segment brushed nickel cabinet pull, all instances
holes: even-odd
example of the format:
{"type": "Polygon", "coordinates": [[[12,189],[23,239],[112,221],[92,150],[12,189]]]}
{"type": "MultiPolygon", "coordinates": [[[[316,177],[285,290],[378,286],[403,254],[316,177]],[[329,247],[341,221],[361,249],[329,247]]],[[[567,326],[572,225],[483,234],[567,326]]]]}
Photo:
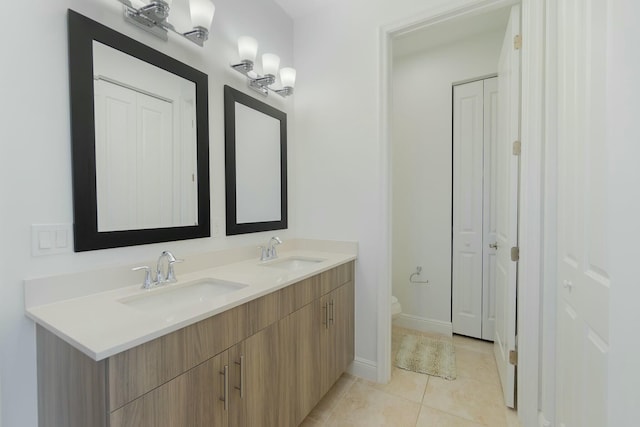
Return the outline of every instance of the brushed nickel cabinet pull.
{"type": "Polygon", "coordinates": [[[228,409],[229,386],[228,365],[225,365],[223,371],[219,373],[224,376],[224,397],[220,398],[220,400],[224,402],[224,410],[227,411],[228,409]]]}
{"type": "Polygon", "coordinates": [[[235,387],[240,393],[240,398],[244,398],[244,384],[245,372],[244,355],[240,355],[240,361],[238,362],[233,362],[237,365],[239,365],[240,369],[240,385],[235,387]]]}
{"type": "Polygon", "coordinates": [[[332,326],[335,322],[335,301],[332,299],[330,303],[330,308],[331,306],[330,313],[330,322],[332,326]]]}
{"type": "Polygon", "coordinates": [[[328,302],[324,304],[324,319],[323,324],[324,324],[326,329],[330,328],[329,327],[329,304],[328,302]]]}

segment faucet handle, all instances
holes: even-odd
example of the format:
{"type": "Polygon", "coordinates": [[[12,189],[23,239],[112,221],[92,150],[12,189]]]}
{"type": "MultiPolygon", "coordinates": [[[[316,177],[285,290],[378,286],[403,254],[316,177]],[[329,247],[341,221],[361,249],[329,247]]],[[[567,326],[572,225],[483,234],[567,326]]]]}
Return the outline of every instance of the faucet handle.
{"type": "Polygon", "coordinates": [[[260,261],[265,261],[269,259],[269,250],[267,247],[263,246],[260,246],[257,248],[261,250],[261,254],[260,261]]]}
{"type": "Polygon", "coordinates": [[[172,283],[177,281],[177,278],[175,274],[174,268],[174,264],[184,262],[184,260],[182,259],[176,259],[174,258],[168,262],[168,271],[166,281],[172,283]]]}
{"type": "Polygon", "coordinates": [[[151,276],[151,270],[149,266],[138,266],[140,267],[136,267],[132,268],[132,272],[133,271],[145,270],[145,276],[143,282],[142,288],[145,289],[149,289],[153,284],[153,282],[151,276]]]}

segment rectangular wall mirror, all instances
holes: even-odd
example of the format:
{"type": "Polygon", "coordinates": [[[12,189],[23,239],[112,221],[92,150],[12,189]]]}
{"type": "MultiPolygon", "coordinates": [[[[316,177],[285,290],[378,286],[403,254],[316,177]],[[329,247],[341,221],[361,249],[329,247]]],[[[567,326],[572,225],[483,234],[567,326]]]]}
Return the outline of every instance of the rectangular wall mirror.
{"type": "Polygon", "coordinates": [[[226,85],[224,89],[225,103],[225,146],[226,188],[226,235],[232,235],[288,228],[287,215],[287,123],[286,114],[256,99],[226,85]]]}
{"type": "Polygon", "coordinates": [[[82,251],[210,236],[208,117],[208,80],[207,75],[79,14],[69,10],[69,49],[72,133],[75,251],[82,251]]]}

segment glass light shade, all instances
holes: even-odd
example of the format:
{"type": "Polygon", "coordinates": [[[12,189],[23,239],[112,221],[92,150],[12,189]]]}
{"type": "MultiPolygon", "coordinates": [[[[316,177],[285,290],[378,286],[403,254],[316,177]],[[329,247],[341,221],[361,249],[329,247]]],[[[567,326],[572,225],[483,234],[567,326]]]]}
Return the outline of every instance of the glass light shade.
{"type": "Polygon", "coordinates": [[[273,75],[273,76],[277,75],[280,61],[280,58],[274,54],[266,53],[262,55],[262,59],[263,73],[265,75],[273,75]]]}
{"type": "Polygon", "coordinates": [[[281,82],[283,87],[289,87],[293,88],[295,84],[296,75],[296,71],[295,69],[286,67],[287,68],[282,68],[280,71],[280,76],[281,82]]]}
{"type": "Polygon", "coordinates": [[[202,27],[206,29],[210,29],[215,11],[215,6],[211,0],[190,0],[189,5],[190,9],[191,19],[193,27],[202,27]]]}
{"type": "Polygon", "coordinates": [[[139,9],[149,3],[149,1],[145,0],[131,0],[131,4],[134,8],[139,9]]]}
{"type": "Polygon", "coordinates": [[[238,39],[238,48],[239,56],[241,61],[250,60],[248,61],[254,62],[257,54],[258,45],[257,40],[253,38],[248,36],[243,36],[238,39]]]}

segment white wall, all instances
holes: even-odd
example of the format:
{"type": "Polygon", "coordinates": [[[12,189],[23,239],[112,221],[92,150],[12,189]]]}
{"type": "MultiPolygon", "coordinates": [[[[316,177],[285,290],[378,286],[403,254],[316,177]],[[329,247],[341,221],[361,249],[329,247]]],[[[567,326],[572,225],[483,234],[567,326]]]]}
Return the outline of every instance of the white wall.
{"type": "Polygon", "coordinates": [[[419,320],[451,323],[451,244],[452,166],[452,83],[496,73],[504,30],[473,35],[467,39],[413,54],[394,58],[393,67],[392,199],[393,235],[392,258],[393,292],[402,304],[403,313],[420,318],[419,320]],[[428,285],[410,284],[409,275],[416,271],[416,266],[423,266],[420,280],[430,280],[428,285]]]}
{"type": "Polygon", "coordinates": [[[610,53],[607,83],[607,140],[609,147],[608,157],[610,218],[609,227],[611,234],[609,241],[611,267],[610,316],[609,399],[608,426],[637,425],[637,412],[640,401],[640,369],[637,365],[640,354],[640,342],[637,329],[640,324],[640,279],[638,273],[638,251],[637,238],[640,234],[640,195],[637,187],[640,182],[640,169],[637,164],[640,157],[640,129],[637,124],[640,113],[640,52],[635,46],[640,36],[640,29],[637,24],[637,18],[640,14],[640,3],[634,0],[611,0],[610,5],[608,48],[610,53]]]}
{"type": "MultiPolygon", "coordinates": [[[[73,223],[71,184],[70,131],[67,50],[67,8],[71,8],[209,74],[209,96],[212,205],[212,216],[220,218],[224,231],[224,150],[223,85],[228,84],[245,91],[245,80],[227,66],[238,58],[235,41],[239,35],[250,34],[258,39],[261,52],[272,51],[281,55],[283,67],[293,63],[293,22],[274,2],[262,0],[217,0],[213,33],[203,49],[171,34],[169,43],[157,39],[124,22],[121,16],[121,5],[114,0],[71,0],[57,1],[36,0],[11,2],[4,5],[8,18],[0,28],[0,51],[3,56],[0,79],[1,106],[0,123],[1,164],[0,172],[0,354],[1,424],[5,427],[33,427],[37,426],[36,363],[34,324],[24,316],[22,279],[31,277],[87,270],[100,266],[115,265],[153,259],[166,247],[181,257],[188,257],[190,253],[246,245],[266,241],[270,235],[277,234],[285,239],[295,232],[295,196],[290,186],[290,231],[225,238],[212,238],[45,257],[32,257],[30,226],[35,223],[73,223]]],[[[290,114],[288,119],[293,122],[293,100],[270,96],[267,102],[290,114]]],[[[295,157],[296,139],[289,133],[290,158],[295,157]]],[[[290,182],[295,183],[295,170],[290,168],[290,182]]]]}

